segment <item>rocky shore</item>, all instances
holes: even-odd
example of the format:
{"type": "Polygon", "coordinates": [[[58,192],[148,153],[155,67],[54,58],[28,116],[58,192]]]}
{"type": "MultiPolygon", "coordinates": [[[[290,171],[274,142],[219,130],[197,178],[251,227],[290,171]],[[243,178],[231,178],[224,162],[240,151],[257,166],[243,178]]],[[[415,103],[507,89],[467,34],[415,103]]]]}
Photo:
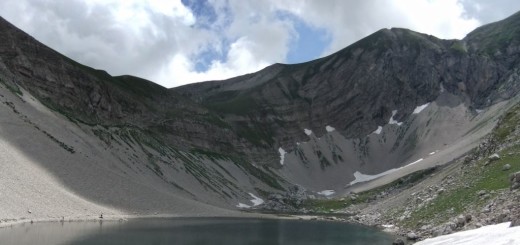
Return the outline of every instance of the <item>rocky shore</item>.
{"type": "Polygon", "coordinates": [[[422,226],[413,228],[404,227],[400,226],[399,220],[404,218],[403,216],[399,217],[389,217],[381,212],[368,212],[364,210],[355,210],[356,207],[349,208],[345,213],[356,213],[350,218],[344,221],[357,223],[370,226],[378,227],[387,232],[404,237],[410,241],[417,241],[433,237],[450,234],[456,232],[475,229],[485,226],[507,222],[511,222],[511,226],[520,226],[520,190],[514,190],[512,191],[503,191],[496,193],[497,197],[487,200],[484,208],[480,210],[474,210],[454,216],[446,222],[439,225],[428,224],[426,221],[422,226]]]}
{"type": "MultiPolygon", "coordinates": [[[[292,187],[284,194],[271,194],[265,203],[257,208],[280,213],[295,213],[306,214],[307,219],[327,220],[343,222],[350,222],[375,227],[400,237],[396,240],[395,244],[408,244],[429,238],[506,222],[511,222],[511,226],[520,226],[520,172],[510,172],[517,163],[504,163],[496,152],[485,157],[472,154],[442,168],[434,169],[424,174],[420,180],[409,184],[393,185],[382,187],[368,193],[352,193],[347,196],[333,198],[319,197],[299,186],[292,187]],[[482,182],[489,183],[487,179],[475,175],[475,171],[486,171],[506,177],[508,184],[508,188],[492,190],[486,186],[481,186],[482,182]],[[428,215],[422,216],[421,212],[430,212],[438,207],[438,213],[433,213],[434,218],[428,219],[428,215]],[[463,198],[459,206],[453,203],[460,200],[447,200],[451,198],[463,198]],[[327,206],[338,205],[345,207],[338,208],[322,209],[327,206]],[[443,203],[445,198],[448,204],[443,203]],[[452,208],[444,208],[452,205],[452,208]]],[[[519,153],[508,153],[509,159],[513,158],[519,153]]]]}

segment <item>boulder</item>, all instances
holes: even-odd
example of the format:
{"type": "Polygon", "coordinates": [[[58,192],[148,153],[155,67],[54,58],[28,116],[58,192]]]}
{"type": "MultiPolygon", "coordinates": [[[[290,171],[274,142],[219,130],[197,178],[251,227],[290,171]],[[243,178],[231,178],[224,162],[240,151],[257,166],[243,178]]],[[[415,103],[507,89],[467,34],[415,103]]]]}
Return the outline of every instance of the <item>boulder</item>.
{"type": "Polygon", "coordinates": [[[428,231],[432,229],[432,225],[428,224],[426,225],[424,225],[420,227],[420,230],[423,231],[428,231]]]}
{"type": "Polygon", "coordinates": [[[418,239],[419,237],[413,232],[409,232],[406,236],[406,237],[408,240],[412,240],[414,241],[418,239]]]}
{"type": "Polygon", "coordinates": [[[433,235],[435,236],[439,236],[444,235],[451,234],[456,226],[456,224],[454,223],[448,223],[444,225],[437,228],[433,231],[433,235]]]}
{"type": "Polygon", "coordinates": [[[500,159],[500,156],[496,153],[493,154],[488,157],[488,159],[491,161],[495,161],[500,159]]]}
{"type": "Polygon", "coordinates": [[[515,173],[514,173],[510,175],[510,189],[512,190],[520,188],[520,171],[515,173]]]}
{"type": "Polygon", "coordinates": [[[466,216],[465,214],[465,219],[466,223],[469,223],[472,219],[472,215],[471,214],[467,214],[466,216]]]}
{"type": "Polygon", "coordinates": [[[503,164],[502,170],[505,171],[510,170],[511,169],[511,165],[509,164],[505,164],[504,166],[503,164]]]}
{"type": "Polygon", "coordinates": [[[453,222],[448,222],[446,225],[446,227],[452,229],[450,230],[455,230],[457,228],[457,224],[453,222]]]}
{"type": "Polygon", "coordinates": [[[478,197],[479,196],[482,196],[486,194],[487,192],[485,190],[481,190],[477,192],[478,197]]]}
{"type": "Polygon", "coordinates": [[[456,219],[457,228],[458,227],[464,227],[465,223],[466,223],[466,219],[464,215],[459,215],[456,219]]]}
{"type": "Polygon", "coordinates": [[[400,238],[398,238],[391,244],[394,245],[405,245],[404,241],[400,238]]]}

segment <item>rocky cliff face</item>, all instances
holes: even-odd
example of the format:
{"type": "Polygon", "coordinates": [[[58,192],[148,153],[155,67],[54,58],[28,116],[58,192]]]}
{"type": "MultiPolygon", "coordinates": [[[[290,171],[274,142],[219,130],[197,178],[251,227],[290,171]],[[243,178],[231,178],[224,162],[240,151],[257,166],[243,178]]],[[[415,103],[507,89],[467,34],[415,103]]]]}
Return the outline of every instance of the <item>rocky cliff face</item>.
{"type": "MultiPolygon", "coordinates": [[[[306,137],[302,129],[309,128],[318,135],[324,135],[326,125],[331,125],[348,138],[362,137],[377,129],[377,125],[384,125],[392,115],[392,110],[398,110],[395,120],[402,120],[410,116],[415,107],[435,100],[443,89],[461,97],[468,106],[478,109],[512,97],[518,92],[518,86],[513,85],[518,79],[518,47],[517,28],[503,27],[518,23],[519,13],[506,20],[477,29],[462,40],[441,40],[434,37],[404,29],[385,29],[377,32],[330,56],[318,60],[296,65],[274,65],[256,73],[224,81],[188,85],[173,89],[211,107],[229,120],[237,124],[249,124],[250,130],[254,130],[255,123],[262,124],[274,133],[270,134],[279,145],[291,148],[291,144],[304,140],[306,137]],[[497,32],[507,37],[496,36],[497,32]],[[246,83],[250,86],[240,85],[246,83]]],[[[262,142],[269,143],[267,139],[262,142]]]]}
{"type": "MultiPolygon", "coordinates": [[[[215,192],[228,203],[248,197],[248,192],[267,194],[298,183],[314,190],[329,188],[338,189],[356,179],[356,171],[373,175],[411,163],[443,147],[465,151],[477,138],[468,143],[457,140],[480,130],[500,113],[479,115],[480,111],[517,95],[519,89],[520,13],[507,19],[477,29],[462,40],[445,40],[404,29],[383,29],[330,56],[305,63],[292,65],[276,64],[257,72],[223,81],[206,82],[168,89],[142,79],[130,76],[113,77],[105,72],[81,65],[48,48],[2,19],[0,25],[0,81],[14,93],[28,92],[45,105],[96,137],[128,166],[138,163],[146,166],[162,180],[175,185],[182,193],[215,192]]],[[[430,162],[441,164],[448,158],[430,162]]]]}

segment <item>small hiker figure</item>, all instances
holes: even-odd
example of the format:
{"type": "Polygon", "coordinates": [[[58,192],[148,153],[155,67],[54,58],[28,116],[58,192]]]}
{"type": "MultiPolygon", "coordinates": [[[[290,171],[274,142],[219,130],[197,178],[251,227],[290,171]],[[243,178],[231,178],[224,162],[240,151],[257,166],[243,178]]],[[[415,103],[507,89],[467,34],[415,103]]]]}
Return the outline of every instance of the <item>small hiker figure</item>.
{"type": "Polygon", "coordinates": [[[102,219],[103,219],[103,214],[101,214],[99,218],[102,219]]]}

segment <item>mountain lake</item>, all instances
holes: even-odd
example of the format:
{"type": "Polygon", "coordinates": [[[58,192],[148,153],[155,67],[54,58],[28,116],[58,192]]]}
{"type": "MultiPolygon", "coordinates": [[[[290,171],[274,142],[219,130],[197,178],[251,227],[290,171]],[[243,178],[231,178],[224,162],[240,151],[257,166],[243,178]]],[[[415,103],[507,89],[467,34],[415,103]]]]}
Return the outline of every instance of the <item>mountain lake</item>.
{"type": "Polygon", "coordinates": [[[143,218],[141,219],[131,219],[125,222],[115,222],[111,221],[99,222],[46,222],[30,224],[28,223],[0,229],[0,244],[7,245],[27,245],[31,244],[50,245],[61,245],[72,244],[77,245],[112,244],[116,245],[149,244],[201,244],[219,244],[242,245],[248,244],[267,245],[298,245],[325,244],[329,245],[340,244],[374,244],[391,244],[394,238],[390,235],[373,228],[348,223],[318,221],[277,219],[226,218],[143,218]]]}

